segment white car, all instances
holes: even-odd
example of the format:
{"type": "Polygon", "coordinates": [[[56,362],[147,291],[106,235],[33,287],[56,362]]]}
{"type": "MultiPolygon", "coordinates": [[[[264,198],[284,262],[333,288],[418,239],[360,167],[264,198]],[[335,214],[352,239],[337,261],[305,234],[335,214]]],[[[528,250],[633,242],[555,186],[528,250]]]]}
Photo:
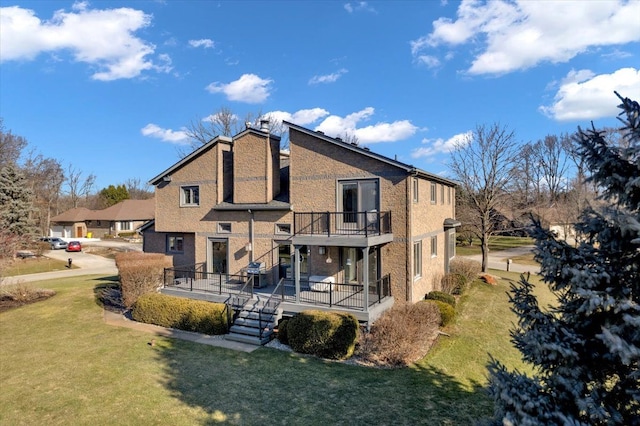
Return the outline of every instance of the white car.
{"type": "Polygon", "coordinates": [[[41,237],[40,239],[41,241],[49,243],[52,250],[59,249],[66,249],[67,247],[67,242],[66,242],[60,238],[56,237],[41,237]]]}

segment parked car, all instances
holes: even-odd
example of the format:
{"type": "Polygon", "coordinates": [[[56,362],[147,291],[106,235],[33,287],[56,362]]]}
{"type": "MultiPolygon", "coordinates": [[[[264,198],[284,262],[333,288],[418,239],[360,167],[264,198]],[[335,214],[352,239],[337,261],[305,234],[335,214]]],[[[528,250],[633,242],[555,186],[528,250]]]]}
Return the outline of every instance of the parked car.
{"type": "Polygon", "coordinates": [[[59,249],[66,249],[67,247],[67,242],[57,237],[41,237],[40,239],[41,241],[49,243],[52,250],[59,249]]]}
{"type": "Polygon", "coordinates": [[[78,252],[82,251],[81,243],[78,241],[70,241],[67,246],[66,251],[69,252],[78,252]]]}

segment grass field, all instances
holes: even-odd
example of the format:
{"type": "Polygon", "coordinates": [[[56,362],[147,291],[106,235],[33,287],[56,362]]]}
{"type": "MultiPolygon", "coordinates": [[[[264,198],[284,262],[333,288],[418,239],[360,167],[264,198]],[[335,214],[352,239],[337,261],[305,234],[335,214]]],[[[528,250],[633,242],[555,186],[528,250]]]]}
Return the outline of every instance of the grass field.
{"type": "MultiPolygon", "coordinates": [[[[533,245],[534,241],[532,238],[526,237],[495,236],[490,238],[489,245],[489,251],[499,251],[511,248],[529,245],[533,245]]],[[[461,256],[467,256],[481,254],[480,242],[478,239],[474,239],[472,245],[456,245],[456,255],[461,256]]]]}
{"type": "MultiPolygon", "coordinates": [[[[67,262],[46,257],[33,257],[35,258],[18,259],[14,260],[3,272],[3,276],[13,276],[37,273],[54,271],[59,270],[63,270],[67,268],[67,262]]],[[[78,267],[72,264],[72,269],[76,269],[78,267]]]]}
{"type": "MultiPolygon", "coordinates": [[[[152,335],[138,331],[106,325],[103,321],[103,312],[94,296],[101,286],[111,285],[113,278],[90,276],[42,282],[38,286],[55,290],[57,294],[51,299],[0,314],[0,424],[94,425],[99,424],[155,425],[233,424],[291,424],[295,425],[386,424],[467,425],[492,413],[492,404],[484,392],[487,351],[510,366],[522,367],[517,352],[510,346],[508,332],[514,317],[507,302],[508,281],[500,280],[498,285],[474,284],[461,303],[461,314],[447,331],[452,337],[442,337],[429,355],[411,368],[396,370],[375,369],[332,362],[266,348],[248,354],[152,335]],[[154,347],[149,344],[152,337],[157,341],[154,347]]],[[[518,275],[495,271],[512,280],[518,275]]]]}

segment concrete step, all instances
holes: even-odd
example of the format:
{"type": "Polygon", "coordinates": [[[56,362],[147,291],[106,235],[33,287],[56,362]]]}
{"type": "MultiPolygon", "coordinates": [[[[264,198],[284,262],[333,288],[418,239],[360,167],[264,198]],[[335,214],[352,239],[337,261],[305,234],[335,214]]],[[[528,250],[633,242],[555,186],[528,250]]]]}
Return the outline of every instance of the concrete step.
{"type": "Polygon", "coordinates": [[[252,319],[255,320],[262,319],[263,322],[267,321],[271,321],[275,318],[275,314],[263,313],[262,312],[262,316],[259,312],[253,311],[247,311],[243,310],[238,314],[238,318],[252,319]]]}
{"type": "Polygon", "coordinates": [[[262,339],[257,336],[251,336],[244,334],[238,334],[233,332],[225,335],[225,340],[229,340],[239,342],[251,344],[258,346],[264,345],[265,344],[272,340],[273,334],[272,332],[266,332],[262,339]]]}
{"type": "MultiPolygon", "coordinates": [[[[240,325],[232,325],[230,328],[230,333],[242,334],[252,336],[259,336],[260,334],[260,329],[255,327],[246,326],[240,325]]],[[[268,330],[263,331],[263,333],[269,332],[268,331],[268,330]]]]}
{"type": "Polygon", "coordinates": [[[272,321],[266,321],[263,319],[261,323],[258,319],[250,318],[239,317],[234,321],[234,325],[241,326],[256,328],[271,328],[275,326],[275,323],[272,321]]]}

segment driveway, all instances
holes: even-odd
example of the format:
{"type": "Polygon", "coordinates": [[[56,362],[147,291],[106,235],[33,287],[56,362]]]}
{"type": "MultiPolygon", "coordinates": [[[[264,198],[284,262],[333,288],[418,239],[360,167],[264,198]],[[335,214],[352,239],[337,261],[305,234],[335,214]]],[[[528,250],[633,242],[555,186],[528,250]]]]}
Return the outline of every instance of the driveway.
{"type": "Polygon", "coordinates": [[[76,269],[71,269],[10,277],[6,277],[1,284],[11,284],[23,282],[31,282],[68,277],[86,275],[117,275],[118,271],[115,265],[115,261],[104,257],[83,252],[67,252],[64,250],[49,250],[44,253],[44,256],[54,259],[61,260],[66,262],[71,259],[73,265],[79,267],[76,269]]]}
{"type": "MultiPolygon", "coordinates": [[[[489,256],[488,267],[492,269],[507,271],[507,259],[515,257],[529,253],[533,251],[534,246],[523,246],[510,249],[498,251],[490,251],[489,256]]],[[[515,272],[524,273],[529,272],[533,274],[539,273],[540,269],[539,265],[530,265],[511,263],[509,266],[509,270],[515,272]]],[[[471,256],[460,256],[460,257],[482,262],[482,255],[473,255],[471,256]]]]}

